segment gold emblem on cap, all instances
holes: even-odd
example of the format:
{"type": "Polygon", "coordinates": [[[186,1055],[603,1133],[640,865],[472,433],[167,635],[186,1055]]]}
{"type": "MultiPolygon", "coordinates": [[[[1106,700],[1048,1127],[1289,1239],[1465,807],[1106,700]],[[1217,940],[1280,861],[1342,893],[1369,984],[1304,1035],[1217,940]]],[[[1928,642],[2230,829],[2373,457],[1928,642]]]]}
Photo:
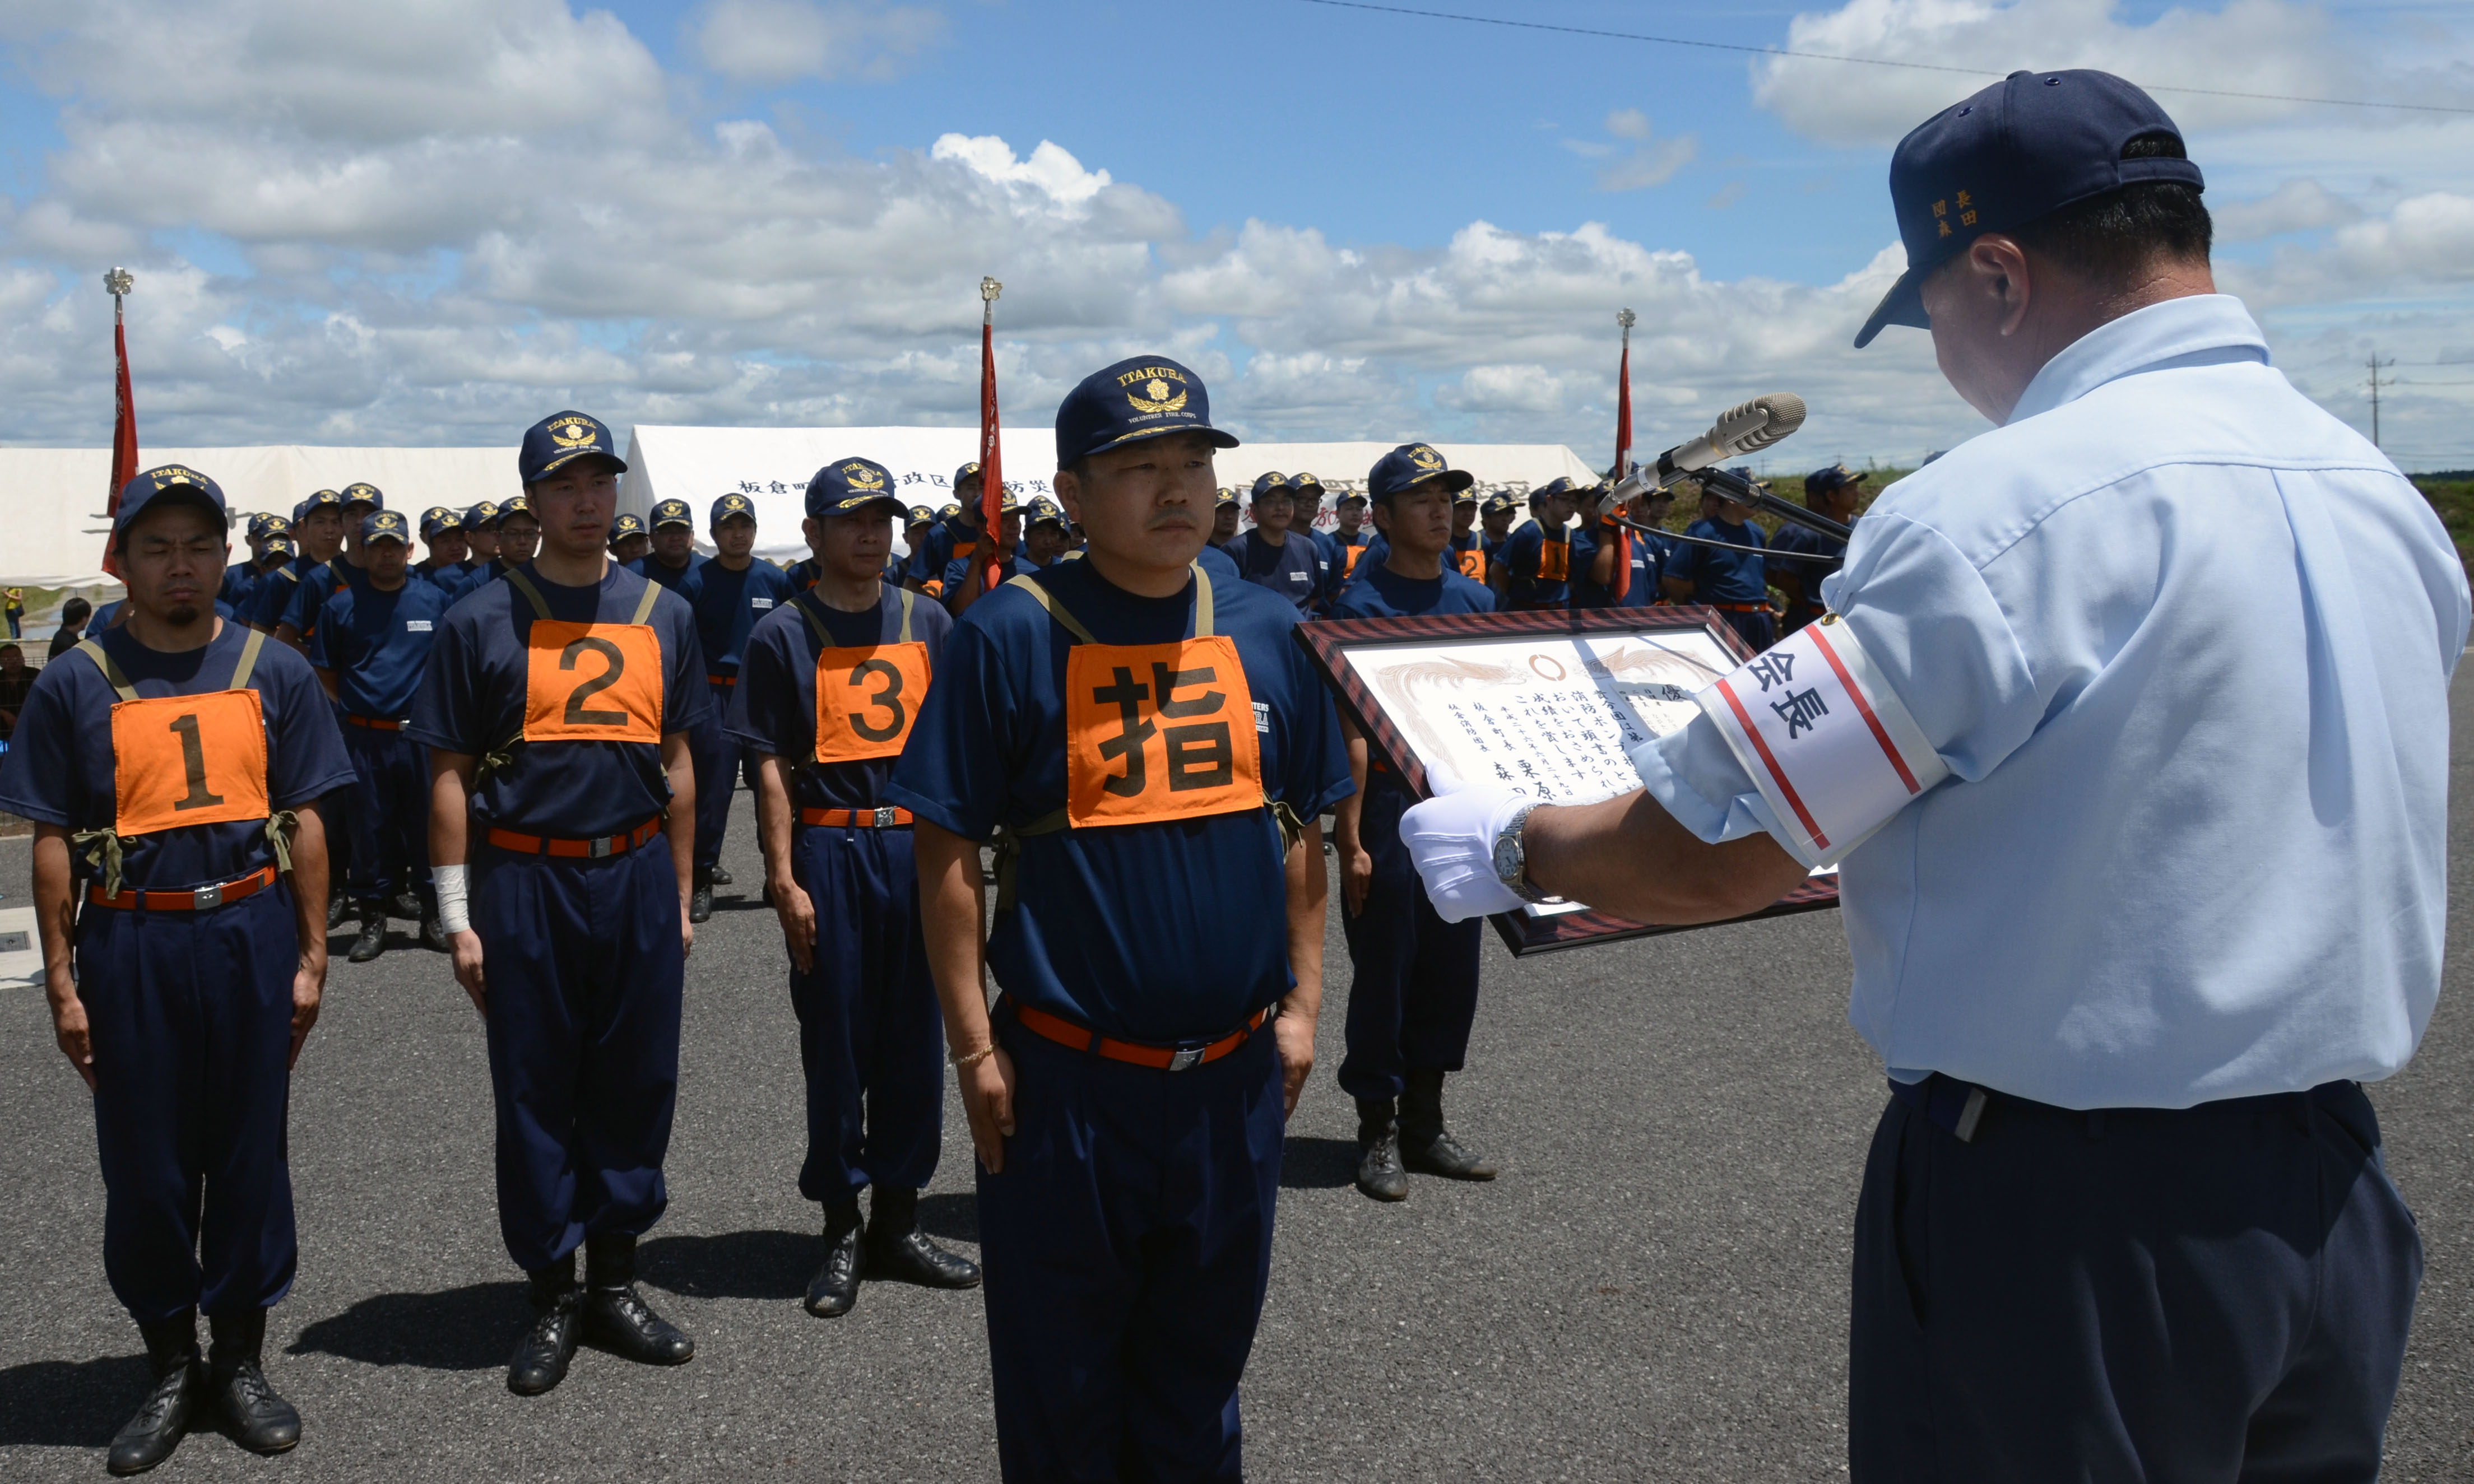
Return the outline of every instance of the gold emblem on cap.
{"type": "Polygon", "coordinates": [[[882,474],[865,464],[855,461],[844,466],[842,470],[847,486],[854,491],[877,491],[885,489],[885,479],[882,474]]]}
{"type": "Polygon", "coordinates": [[[546,429],[553,442],[563,448],[571,449],[593,445],[599,441],[600,428],[590,419],[577,415],[553,420],[546,429]]]}
{"type": "Polygon", "coordinates": [[[1440,455],[1428,446],[1420,444],[1410,449],[1409,458],[1414,466],[1422,470],[1435,470],[1443,467],[1443,461],[1440,455]]]}
{"type": "Polygon", "coordinates": [[[1187,403],[1190,392],[1173,389],[1166,380],[1153,376],[1142,390],[1148,396],[1128,391],[1129,404],[1139,412],[1154,415],[1181,411],[1187,403]]]}

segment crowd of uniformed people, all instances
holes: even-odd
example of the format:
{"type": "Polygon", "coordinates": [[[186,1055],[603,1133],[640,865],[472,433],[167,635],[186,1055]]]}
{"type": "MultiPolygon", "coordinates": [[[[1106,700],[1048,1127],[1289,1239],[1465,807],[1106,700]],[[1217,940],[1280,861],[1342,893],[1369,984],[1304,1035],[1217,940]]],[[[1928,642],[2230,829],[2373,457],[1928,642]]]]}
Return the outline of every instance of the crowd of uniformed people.
{"type": "MultiPolygon", "coordinates": [[[[1269,1279],[1283,1126],[1313,1070],[1326,921],[1325,816],[1353,973],[1339,1082],[1359,1113],[1359,1189],[1396,1202],[1415,1173],[1483,1182],[1497,1173],[1443,1118],[1478,1004],[1480,915],[1564,889],[1658,922],[1724,917],[1774,899],[1813,863],[1705,718],[1636,757],[1651,792],[1567,811],[1477,788],[1419,803],[1339,712],[1293,630],[1299,622],[1689,603],[1715,610],[1753,651],[1820,644],[1889,761],[1950,782],[1908,808],[1887,900],[1944,938],[2015,931],[2017,912],[1946,913],[2008,879],[2008,815],[1977,826],[1994,854],[1943,881],[1913,830],[2001,796],[1981,737],[1929,685],[1890,686],[1926,656],[1990,698],[2014,752],[2085,709],[2139,650],[2100,623],[2048,625],[2086,705],[2050,697],[1992,634],[2049,610],[1989,597],[2071,565],[1995,573],[2003,554],[2059,540],[2058,495],[1966,549],[1900,524],[1824,600],[1846,544],[1791,525],[1771,540],[1715,480],[1682,539],[1665,532],[1673,492],[1564,478],[1486,493],[1428,443],[1401,443],[1339,496],[1302,471],[1218,489],[1214,454],[1234,445],[1190,367],[1142,356],[1093,372],[1057,408],[1055,499],[1000,494],[991,529],[976,465],[956,471],[950,505],[909,507],[863,449],[818,469],[805,490],[804,561],[760,561],[753,503],[726,493],[703,515],[675,499],[617,515],[621,460],[596,419],[562,411],[525,432],[509,498],[409,516],[361,483],[245,522],[249,557],[227,566],[231,515],[209,471],[164,466],[120,491],[112,539],[129,595],[32,684],[0,772],[0,806],[36,822],[34,890],[58,1041],[94,1094],[109,1283],[142,1332],[155,1380],[108,1455],[114,1472],[151,1469],[208,1415],[253,1450],[289,1449],[302,1424],[264,1375],[264,1321],[297,1270],[284,1126],[289,1071],[319,1014],[329,929],[352,922],[353,962],[384,952],[390,912],[415,919],[485,1021],[501,1236],[532,1306],[506,1378],[523,1396],[559,1386],[581,1338],[652,1366],[687,1363],[695,1346],[637,1286],[637,1242],[664,1214],[687,966],[711,907],[733,791],[747,782],[798,1025],[809,1134],[798,1187],[822,1212],[810,1312],[847,1314],[869,1278],[984,1291],[1000,1462],[1008,1480],[1239,1477],[1238,1390],[1269,1279]],[[981,1263],[937,1247],[916,1223],[940,1151],[943,1064],[954,1066],[976,1157],[981,1263]]],[[[2112,1125],[2065,1084],[2084,1051],[2064,1029],[2025,1074],[1934,1034],[1988,1024],[1982,953],[1901,1065],[1858,1217],[1855,1453],[1859,1477],[2235,1477],[2229,1455],[2346,1460],[2276,1477],[2370,1477],[2419,1257],[2356,1084],[2411,1052],[2394,965],[2314,939],[2287,918],[2318,999],[2257,1014],[2317,1028],[2249,1055],[2188,1031],[2112,1125]],[[2099,1329],[2214,1357],[2141,1384],[2216,1430],[2200,1441],[2122,1413],[2099,1329]],[[2338,1257],[2216,1242],[2263,1200],[2338,1257]],[[1995,1235],[1951,1251],[1904,1225],[1939,1181],[1976,1193],[1938,1220],[1995,1235]],[[1957,1326],[1990,1354],[2013,1327],[2043,1338],[2006,1366],[1931,1351],[1929,1326],[1957,1326]],[[2344,1304],[2222,1298],[2273,1263],[2277,1295],[2345,1294],[2344,1304]],[[2187,1454],[2216,1461],[2180,1474],[2085,1464],[2187,1454]],[[2030,1304],[2002,1269],[2012,1253],[2046,1264],[2030,1304]],[[1925,1282],[1964,1294],[1956,1313],[1914,1306],[1925,1282]],[[2081,1182],[2057,1209],[2036,1169],[2081,1182]],[[2260,1372],[2248,1402],[2207,1378],[2260,1372]]],[[[2038,411],[2162,366],[2192,406],[2263,405],[2317,440],[2263,493],[2212,443],[2201,499],[2285,510],[2246,560],[2250,598],[2316,613],[2309,681],[2263,663],[2264,685],[2352,697],[2374,666],[2336,543],[2305,554],[2300,599],[2287,526],[2351,518],[2310,489],[2345,479],[2356,508],[2387,512],[2393,471],[2276,397],[2250,321],[2205,291],[2205,223],[2143,288],[2158,305],[2017,341],[2031,271],[2067,306],[2073,279],[1990,229],[1954,245],[1930,174],[1900,206],[1913,264],[1965,252],[1955,278],[1904,280],[1877,316],[1981,341],[1952,379],[2005,419],[2042,357],[2001,395],[2001,356],[2043,356],[2077,378],[2038,411]]],[[[1929,125],[1961,143],[2021,111],[2045,156],[2197,194],[2170,120],[2119,79],[2022,74],[1929,125]]],[[[2426,512],[2357,521],[2423,572],[2384,632],[2441,640],[2395,694],[2418,697],[2463,643],[2465,586],[2426,512]]],[[[2389,700],[2411,766],[2359,724],[2310,765],[2309,812],[2426,793],[2434,702],[2389,700]]],[[[2150,617],[2222,654],[2284,655],[2216,632],[2220,604],[2169,611],[2173,565],[2091,533],[2070,549],[2150,617]]],[[[1832,465],[1804,481],[1814,513],[1853,521],[1865,476],[1832,465]]],[[[2065,772],[2144,733],[2109,711],[2052,765],[2065,772]]],[[[1907,940],[1849,900],[1860,969],[1907,940]]],[[[2210,1015],[2159,992],[2105,1035],[2210,1015]]],[[[1830,808],[1828,769],[1759,754],[1830,808]]],[[[2069,815],[2038,824],[2050,836],[2137,822],[2069,815]]],[[[1948,469],[1906,510],[1972,494],[1948,469]]],[[[2402,920],[2410,870],[2364,922],[2402,920]]],[[[2058,491],[2066,444],[2027,462],[2058,491]]],[[[2028,171],[2005,143],[1980,168],[2028,171]]]]}

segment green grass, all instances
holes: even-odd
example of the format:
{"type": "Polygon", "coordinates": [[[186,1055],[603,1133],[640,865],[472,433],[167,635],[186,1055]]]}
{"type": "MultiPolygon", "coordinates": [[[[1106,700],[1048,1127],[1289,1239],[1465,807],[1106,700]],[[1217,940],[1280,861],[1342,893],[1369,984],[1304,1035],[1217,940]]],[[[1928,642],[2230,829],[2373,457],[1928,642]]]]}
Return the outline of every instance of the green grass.
{"type": "Polygon", "coordinates": [[[2441,480],[2416,477],[2413,482],[2433,507],[2457,547],[2462,562],[2474,571],[2474,480],[2441,480]]]}

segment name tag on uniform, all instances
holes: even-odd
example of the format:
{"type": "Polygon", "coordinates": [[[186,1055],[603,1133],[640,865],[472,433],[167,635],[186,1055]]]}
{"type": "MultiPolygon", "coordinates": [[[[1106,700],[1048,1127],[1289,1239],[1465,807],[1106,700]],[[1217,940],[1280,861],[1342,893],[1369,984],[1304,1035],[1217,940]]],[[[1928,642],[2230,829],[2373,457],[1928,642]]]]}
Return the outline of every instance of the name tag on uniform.
{"type": "Polygon", "coordinates": [[[433,621],[425,619],[407,619],[405,625],[406,633],[428,633],[433,632],[433,621]]]}
{"type": "Polygon", "coordinates": [[[1302,570],[1296,570],[1291,572],[1290,577],[1293,583],[1305,583],[1310,581],[1310,574],[1302,570]]]}
{"type": "Polygon", "coordinates": [[[750,606],[752,610],[768,610],[774,607],[774,600],[766,597],[755,597],[750,599],[750,606]]]}
{"type": "Polygon", "coordinates": [[[1867,656],[1850,627],[1833,614],[1809,625],[1698,694],[1695,702],[1713,721],[1786,831],[1779,842],[1809,868],[1832,864],[1949,773],[1907,709],[1867,656]]]}
{"type": "Polygon", "coordinates": [[[1271,730],[1271,716],[1269,703],[1253,702],[1252,706],[1257,733],[1268,733],[1271,730]]]}
{"type": "Polygon", "coordinates": [[[1158,644],[1121,646],[1079,644],[1068,651],[1066,717],[1068,817],[1073,826],[1163,822],[1263,807],[1259,738],[1241,722],[1256,711],[1234,640],[1224,634],[1158,644]]]}

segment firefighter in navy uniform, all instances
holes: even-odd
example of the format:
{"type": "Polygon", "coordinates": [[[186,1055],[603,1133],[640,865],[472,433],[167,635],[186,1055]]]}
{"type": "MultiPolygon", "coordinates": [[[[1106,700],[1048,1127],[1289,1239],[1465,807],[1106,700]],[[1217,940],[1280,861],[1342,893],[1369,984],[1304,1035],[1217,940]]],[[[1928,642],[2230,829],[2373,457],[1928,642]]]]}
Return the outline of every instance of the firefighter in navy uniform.
{"type": "Polygon", "coordinates": [[[692,1358],[693,1343],[650,1309],[636,1288],[636,1245],[667,1205],[662,1170],[676,1096],[683,967],[693,930],[685,918],[693,839],[694,777],[685,736],[710,707],[691,611],[677,595],[607,561],[606,541],[623,465],[598,420],[568,411],[534,425],[520,445],[519,473],[543,534],[540,557],[472,591],[445,617],[412,711],[411,739],[431,749],[431,859],[457,978],[485,1018],[497,1115],[497,1186],[502,1239],[527,1276],[534,1319],[509,1365],[509,1389],[537,1396],[564,1379],[581,1335],[642,1363],[675,1366],[692,1358]],[[575,1250],[585,1250],[585,1285],[577,1286],[575,1250]]]}
{"type": "MultiPolygon", "coordinates": [[[[1842,568],[1848,542],[1796,523],[1783,521],[1768,544],[1771,554],[1765,562],[1768,581],[1785,594],[1786,605],[1780,632],[1789,635],[1827,611],[1820,591],[1823,581],[1842,568]]],[[[1843,463],[1811,472],[1805,479],[1805,505],[1815,514],[1851,526],[1864,492],[1865,473],[1848,469],[1843,463]]]]}
{"type": "Polygon", "coordinates": [[[1481,503],[1479,519],[1480,537],[1478,544],[1485,561],[1484,582],[1496,593],[1499,610],[1509,608],[1509,572],[1503,559],[1520,505],[1509,491],[1498,491],[1486,496],[1481,503]]]}
{"type": "Polygon", "coordinates": [[[730,728],[756,766],[760,828],[771,895],[784,929],[807,1089],[808,1142],[800,1193],[823,1206],[824,1257],[805,1295],[810,1313],[835,1318],[854,1306],[862,1277],[961,1289],[980,1283],[978,1266],[936,1246],[916,1228],[917,1195],[935,1170],[941,1138],[943,1039],[922,930],[910,813],[885,803],[882,793],[937,668],[952,621],[936,604],[882,579],[899,502],[884,466],[851,457],[821,468],[808,486],[805,529],[820,581],[755,625],[731,704],[730,728]],[[875,1192],[862,1236],[860,1192],[875,1192]]]}
{"type": "Polygon", "coordinates": [[[463,533],[461,514],[449,508],[438,505],[422,513],[419,535],[427,550],[424,559],[412,571],[444,592],[460,591],[464,560],[470,548],[463,533]]]}
{"type": "Polygon", "coordinates": [[[1192,371],[1161,357],[1109,366],[1071,392],[1057,413],[1057,495],[1089,537],[1088,551],[995,591],[960,620],[885,799],[914,813],[927,941],[981,1170],[978,1191],[1000,1462],[1007,1480],[1238,1477],[1242,1471],[1237,1389],[1266,1293],[1284,1114],[1311,1068],[1326,912],[1318,816],[1350,789],[1335,711],[1292,634],[1298,614],[1287,599],[1211,577],[1195,563],[1212,521],[1214,450],[1236,441],[1211,427],[1206,389],[1192,371]],[[993,931],[982,945],[980,842],[1006,828],[993,931]],[[982,989],[982,957],[1004,993],[992,1014],[982,989]]]}
{"type": "Polygon", "coordinates": [[[439,623],[453,600],[441,586],[408,571],[405,523],[400,514],[380,512],[363,519],[362,545],[369,565],[365,582],[329,596],[315,626],[310,658],[325,687],[340,707],[345,742],[357,778],[351,816],[361,836],[350,865],[349,893],[361,923],[348,961],[367,963],[383,953],[388,904],[406,889],[416,898],[423,943],[444,952],[449,945],[438,921],[428,855],[429,767],[424,749],[403,730],[439,623]]]}
{"type": "Polygon", "coordinates": [[[649,551],[633,566],[636,572],[673,591],[685,592],[705,560],[694,551],[694,530],[691,510],[683,499],[665,499],[655,503],[647,520],[650,535],[649,551]]]}
{"type": "Polygon", "coordinates": [[[499,541],[498,531],[499,508],[497,502],[484,500],[465,510],[461,524],[468,547],[461,579],[451,590],[458,598],[491,574],[491,564],[497,556],[499,541]]]}
{"type": "Polygon", "coordinates": [[[340,491],[322,489],[297,503],[292,514],[290,531],[296,550],[290,560],[262,577],[252,591],[249,609],[241,614],[251,625],[273,636],[302,581],[310,571],[327,563],[341,548],[344,537],[340,491]]]}
{"type": "Polygon", "coordinates": [[[718,864],[734,792],[742,772],[753,789],[753,764],[743,765],[740,747],[723,726],[746,637],[753,626],[795,594],[790,579],[779,566],[752,556],[758,529],[752,501],[743,493],[718,496],[712,507],[709,531],[717,552],[699,565],[681,592],[695,613],[703,661],[714,703],[708,726],[691,743],[696,760],[698,810],[690,921],[700,923],[711,919],[713,887],[735,884],[732,874],[718,864]]]}
{"type": "Polygon", "coordinates": [[[630,565],[643,559],[651,550],[649,528],[643,518],[633,514],[620,514],[613,521],[609,541],[612,560],[621,565],[630,565]]]}
{"type": "Polygon", "coordinates": [[[974,556],[981,534],[983,484],[980,464],[971,461],[957,469],[953,482],[955,500],[939,512],[939,518],[923,542],[914,545],[905,577],[907,586],[931,596],[942,597],[944,574],[955,558],[974,556]]]}
{"type": "Polygon", "coordinates": [[[1732,549],[1680,542],[1666,562],[1661,585],[1671,601],[1713,607],[1753,651],[1764,651],[1779,637],[1767,593],[1765,543],[1761,530],[1748,519],[1749,508],[1723,495],[1720,485],[1704,486],[1699,518],[1687,528],[1686,535],[1727,543],[1732,549]]]}
{"type": "MultiPolygon", "coordinates": [[[[1462,1147],[1445,1127],[1442,1105],[1444,1078],[1463,1066],[1478,998],[1482,921],[1446,923],[1436,915],[1399,834],[1399,818],[1415,801],[1391,769],[1370,758],[1364,736],[1344,721],[1356,793],[1335,805],[1335,850],[1343,891],[1344,925],[1353,965],[1341,1088],[1356,1100],[1359,1114],[1357,1187],[1373,1200],[1397,1201],[1408,1195],[1407,1170],[1465,1181],[1491,1181],[1495,1166],[1462,1147]]],[[[1427,443],[1399,445],[1373,467],[1368,484],[1386,554],[1381,564],[1365,567],[1332,609],[1333,619],[1492,612],[1495,595],[1449,567],[1453,500],[1470,482],[1427,443]]]]}
{"type": "Polygon", "coordinates": [[[316,800],[352,780],[327,701],[300,656],[211,612],[229,548],[223,496],[211,478],[169,466],[140,473],[121,489],[112,539],[130,590],[128,621],[59,657],[36,680],[0,767],[0,806],[35,822],[34,898],[56,1039],[92,1092],[103,1184],[105,1267],[115,1296],[140,1327],[155,1379],[144,1404],[109,1444],[112,1472],[142,1472],[169,1457],[194,1415],[211,1412],[245,1448],[279,1453],[297,1444],[301,1421],[262,1374],[266,1312],[289,1291],[298,1260],[285,1132],[289,1071],[318,1014],[326,969],[324,833],[316,800]],[[211,1351],[199,1354],[196,1315],[209,1319],[211,1351]]]}
{"type": "Polygon", "coordinates": [[[1224,547],[1245,581],[1275,592],[1302,611],[1311,606],[1321,591],[1327,560],[1318,538],[1297,526],[1298,501],[1287,475],[1269,471],[1257,477],[1249,500],[1255,525],[1224,547]]]}
{"type": "Polygon", "coordinates": [[[1561,476],[1532,491],[1528,502],[1533,519],[1520,525],[1505,542],[1501,557],[1506,575],[1507,609],[1511,610],[1559,610],[1568,608],[1570,549],[1568,535],[1573,481],[1561,476]]]}

